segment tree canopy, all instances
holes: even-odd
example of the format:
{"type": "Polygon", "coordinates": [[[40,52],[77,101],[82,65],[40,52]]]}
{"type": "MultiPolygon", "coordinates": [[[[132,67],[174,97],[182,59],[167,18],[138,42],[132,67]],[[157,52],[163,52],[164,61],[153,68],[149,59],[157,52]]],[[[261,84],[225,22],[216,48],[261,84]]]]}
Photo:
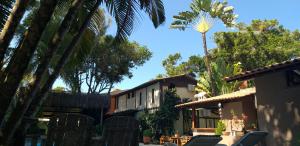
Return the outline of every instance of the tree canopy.
{"type": "MultiPolygon", "coordinates": [[[[113,43],[115,39],[113,36],[104,36],[100,37],[98,43],[94,47],[90,54],[86,56],[86,58],[80,63],[74,64],[71,58],[69,61],[70,65],[66,65],[61,74],[63,81],[70,87],[72,92],[81,92],[81,86],[86,85],[88,89],[87,93],[99,93],[105,90],[110,90],[115,83],[119,83],[124,77],[132,77],[131,69],[144,64],[148,60],[149,60],[152,54],[145,46],[142,46],[135,42],[130,42],[127,40],[117,43],[113,43]]],[[[76,57],[72,58],[76,59],[76,57]]]]}
{"type": "Polygon", "coordinates": [[[200,74],[202,72],[206,70],[204,61],[202,57],[195,55],[190,56],[187,61],[182,61],[182,58],[180,53],[176,53],[174,54],[170,54],[167,58],[162,61],[162,65],[164,68],[166,72],[166,74],[159,74],[158,77],[165,77],[178,75],[185,74],[190,74],[196,76],[200,74]]]}
{"type": "Polygon", "coordinates": [[[222,58],[226,64],[234,64],[240,62],[244,71],[249,70],[284,61],[295,57],[300,56],[300,34],[299,30],[291,31],[285,28],[276,20],[253,20],[251,24],[247,25],[243,23],[238,24],[238,30],[231,32],[217,32],[214,36],[217,48],[212,50],[212,54],[213,58],[222,58]]]}

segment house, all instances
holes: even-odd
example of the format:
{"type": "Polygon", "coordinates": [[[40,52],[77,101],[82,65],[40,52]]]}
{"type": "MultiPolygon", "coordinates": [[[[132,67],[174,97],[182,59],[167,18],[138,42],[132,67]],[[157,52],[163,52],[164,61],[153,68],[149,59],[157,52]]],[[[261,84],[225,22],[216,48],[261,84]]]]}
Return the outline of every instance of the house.
{"type": "Polygon", "coordinates": [[[230,93],[208,98],[204,98],[193,101],[175,105],[183,111],[190,111],[191,119],[189,120],[191,124],[189,128],[193,131],[193,136],[198,135],[215,135],[215,129],[219,120],[222,120],[226,127],[226,134],[222,136],[223,140],[219,143],[229,145],[234,143],[236,139],[232,134],[237,135],[237,137],[243,135],[241,133],[243,129],[240,125],[245,125],[245,128],[249,129],[251,124],[257,124],[257,119],[255,101],[255,92],[256,92],[255,88],[245,88],[247,89],[242,89],[238,91],[230,93]],[[246,115],[247,119],[243,120],[236,120],[240,123],[237,124],[233,123],[233,115],[238,119],[243,119],[246,115]],[[239,132],[241,135],[235,134],[239,132]]]}
{"type": "Polygon", "coordinates": [[[116,89],[110,92],[110,96],[109,101],[110,99],[109,104],[109,108],[106,114],[106,116],[109,115],[111,115],[115,112],[116,108],[116,96],[114,96],[120,93],[126,91],[124,90],[116,89]]]}
{"type": "MultiPolygon", "coordinates": [[[[137,116],[141,112],[145,110],[152,112],[156,111],[162,104],[164,100],[164,91],[171,88],[175,88],[178,96],[183,100],[194,96],[195,94],[194,88],[197,82],[194,78],[189,75],[179,75],[177,76],[162,78],[151,80],[135,87],[131,89],[116,93],[111,94],[111,105],[108,114],[113,115],[124,115],[137,116]]],[[[177,128],[179,132],[182,132],[182,116],[175,124],[178,128],[177,128]]]]}
{"type": "Polygon", "coordinates": [[[244,73],[231,77],[225,78],[229,82],[237,80],[241,81],[251,79],[253,79],[256,87],[256,102],[257,108],[258,126],[259,130],[270,132],[266,139],[266,144],[269,146],[295,146],[300,145],[300,57],[295,59],[276,64],[244,72],[244,73]]]}

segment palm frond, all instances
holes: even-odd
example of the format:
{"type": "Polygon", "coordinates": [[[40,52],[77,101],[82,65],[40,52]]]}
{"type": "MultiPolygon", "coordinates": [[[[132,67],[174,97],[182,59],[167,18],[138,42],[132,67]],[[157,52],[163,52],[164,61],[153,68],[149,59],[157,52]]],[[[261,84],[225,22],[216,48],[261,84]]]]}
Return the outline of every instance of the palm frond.
{"type": "Polygon", "coordinates": [[[191,24],[192,24],[194,20],[198,17],[198,13],[194,12],[186,11],[184,12],[180,12],[178,15],[174,16],[173,15],[174,23],[173,21],[170,27],[171,28],[176,29],[183,30],[191,24]]]}
{"type": "Polygon", "coordinates": [[[4,25],[9,15],[14,3],[15,3],[15,0],[1,0],[0,3],[0,32],[1,32],[4,25]]]}
{"type": "Polygon", "coordinates": [[[137,2],[133,0],[111,0],[106,2],[106,5],[108,8],[109,13],[115,18],[115,22],[117,23],[117,33],[116,35],[119,40],[124,40],[132,33],[134,24],[134,21],[137,19],[136,16],[139,12],[138,10],[139,6],[137,2]]]}
{"type": "Polygon", "coordinates": [[[162,1],[160,0],[140,0],[140,5],[141,9],[144,9],[147,14],[148,14],[151,19],[154,26],[156,28],[165,21],[165,14],[164,5],[162,1]]]}
{"type": "Polygon", "coordinates": [[[132,33],[134,26],[136,20],[138,20],[138,16],[140,16],[140,10],[144,11],[148,14],[152,21],[154,26],[157,27],[165,21],[165,15],[163,3],[161,0],[109,0],[107,1],[106,2],[106,6],[108,10],[109,13],[114,17],[117,24],[117,40],[124,40],[132,33]]]}

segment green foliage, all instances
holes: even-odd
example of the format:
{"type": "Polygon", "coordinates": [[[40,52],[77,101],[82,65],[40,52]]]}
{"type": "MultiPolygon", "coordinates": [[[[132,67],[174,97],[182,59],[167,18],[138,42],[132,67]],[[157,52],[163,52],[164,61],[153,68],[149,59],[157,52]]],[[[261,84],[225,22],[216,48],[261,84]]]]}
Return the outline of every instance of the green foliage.
{"type": "MultiPolygon", "coordinates": [[[[74,52],[63,68],[61,72],[61,77],[74,70],[78,70],[78,67],[74,66],[80,66],[85,59],[92,51],[100,36],[103,36],[109,24],[109,20],[106,19],[103,9],[98,9],[92,18],[87,29],[83,33],[81,38],[75,47],[74,52]]],[[[28,69],[28,74],[32,74],[35,70],[37,66],[45,55],[45,54],[48,49],[48,45],[57,30],[63,19],[67,11],[71,4],[70,1],[64,1],[59,3],[61,4],[55,9],[54,14],[51,18],[51,20],[47,26],[38,44],[37,51],[36,51],[28,69]]],[[[57,62],[63,52],[69,44],[72,38],[77,32],[73,30],[79,27],[84,20],[89,11],[90,6],[90,2],[86,1],[84,4],[84,8],[79,9],[77,13],[77,23],[71,25],[71,29],[70,30],[63,39],[64,43],[60,44],[56,52],[51,61],[49,70],[52,70],[54,66],[57,62]]],[[[28,13],[24,19],[17,32],[17,38],[22,41],[23,34],[27,29],[30,24],[37,9],[39,5],[37,5],[28,10],[28,13]]],[[[74,82],[71,87],[72,91],[79,88],[79,85],[74,85],[79,79],[74,78],[69,82],[74,82]]],[[[46,74],[43,81],[48,78],[46,74]]]]}
{"type": "Polygon", "coordinates": [[[174,121],[178,119],[179,115],[179,109],[177,108],[175,108],[175,106],[178,102],[180,99],[178,95],[176,95],[176,91],[174,90],[166,90],[164,95],[164,99],[165,99],[163,103],[160,107],[159,110],[154,113],[150,113],[146,111],[143,115],[139,118],[142,129],[143,130],[147,129],[151,129],[153,131],[161,131],[166,135],[170,135],[174,133],[174,121]]]}
{"type": "Polygon", "coordinates": [[[220,119],[217,124],[217,128],[215,130],[215,134],[218,135],[222,135],[222,132],[226,130],[226,126],[220,119]]]}
{"type": "Polygon", "coordinates": [[[150,18],[155,28],[157,27],[165,21],[165,15],[163,2],[160,0],[150,1],[146,0],[142,0],[136,1],[128,0],[126,1],[107,1],[105,2],[108,9],[108,11],[115,19],[116,25],[117,23],[117,39],[119,38],[123,40],[129,35],[130,35],[133,29],[135,21],[141,14],[136,10],[143,10],[150,18]]]}
{"type": "Polygon", "coordinates": [[[247,25],[242,23],[238,24],[238,31],[230,32],[221,32],[215,33],[215,41],[217,45],[217,49],[212,50],[212,54],[213,58],[221,58],[227,64],[234,64],[240,62],[242,65],[243,70],[249,70],[284,61],[295,57],[300,55],[300,34],[298,30],[292,31],[286,29],[275,20],[253,20],[251,24],[247,25]]]}
{"type": "Polygon", "coordinates": [[[166,59],[165,58],[162,62],[162,64],[166,72],[166,75],[161,74],[156,77],[159,78],[160,78],[168,76],[173,76],[185,74],[191,74],[196,75],[200,73],[201,72],[205,71],[205,64],[203,58],[199,56],[194,55],[189,57],[188,61],[184,61],[180,62],[182,59],[181,54],[179,53],[169,55],[166,59]]]}
{"type": "Polygon", "coordinates": [[[101,124],[97,124],[95,127],[96,131],[96,134],[100,136],[102,135],[103,130],[103,126],[101,124]]]}
{"type": "Polygon", "coordinates": [[[155,120],[155,113],[150,113],[147,111],[145,111],[141,116],[139,119],[141,127],[142,132],[143,131],[147,129],[152,129],[150,130],[154,131],[156,127],[155,120]]]}
{"type": "Polygon", "coordinates": [[[152,131],[150,130],[152,129],[147,129],[143,131],[143,136],[152,137],[153,135],[152,131]]]}
{"type": "MultiPolygon", "coordinates": [[[[236,75],[242,72],[241,64],[239,63],[233,64],[227,64],[221,59],[219,59],[212,63],[213,76],[215,83],[217,91],[216,90],[217,95],[219,95],[233,92],[237,90],[240,84],[241,83],[237,81],[229,83],[228,83],[223,79],[226,77],[236,75]]],[[[205,92],[209,95],[207,96],[212,96],[211,91],[211,86],[209,77],[207,73],[208,72],[204,72],[200,75],[200,79],[199,79],[196,87],[196,91],[201,92],[205,92]]]]}
{"type": "MultiPolygon", "coordinates": [[[[111,36],[104,36],[99,38],[99,40],[93,48],[91,52],[80,62],[76,64],[70,64],[68,69],[64,69],[61,74],[63,79],[68,86],[70,86],[73,92],[80,92],[82,84],[88,86],[88,93],[99,93],[107,89],[111,89],[114,83],[118,83],[123,80],[124,77],[132,78],[132,69],[138,66],[142,65],[151,58],[152,54],[145,46],[142,46],[135,42],[131,42],[127,40],[120,42],[114,42],[115,38],[111,36]]],[[[72,63],[72,59],[69,60],[72,63]]]]}
{"type": "Polygon", "coordinates": [[[67,90],[65,88],[61,86],[58,86],[54,88],[53,87],[52,91],[57,92],[65,92],[67,90]]]}
{"type": "Polygon", "coordinates": [[[174,89],[170,89],[172,90],[166,90],[164,94],[164,99],[165,99],[163,103],[159,109],[155,114],[155,120],[156,128],[159,129],[165,133],[163,134],[170,135],[173,133],[174,133],[174,121],[178,119],[179,115],[179,109],[174,106],[179,102],[180,98],[179,97],[174,89]]]}
{"type": "Polygon", "coordinates": [[[174,16],[173,15],[174,21],[171,25],[171,28],[175,28],[177,29],[184,30],[191,25],[193,25],[198,22],[199,17],[208,16],[212,18],[213,19],[218,19],[222,21],[225,25],[229,27],[233,26],[235,22],[234,21],[237,17],[238,16],[233,13],[234,9],[233,6],[229,6],[227,2],[228,1],[221,1],[213,0],[215,1],[209,0],[193,0],[190,6],[191,11],[180,12],[178,15],[174,16]]]}

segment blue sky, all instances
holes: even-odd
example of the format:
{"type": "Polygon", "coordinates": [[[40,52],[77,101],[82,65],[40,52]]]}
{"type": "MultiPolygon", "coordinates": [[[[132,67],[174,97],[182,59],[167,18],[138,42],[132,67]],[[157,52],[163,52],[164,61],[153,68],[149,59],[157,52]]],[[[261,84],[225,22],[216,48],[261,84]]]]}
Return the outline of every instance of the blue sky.
{"type": "MultiPolygon", "coordinates": [[[[166,16],[166,22],[157,29],[154,28],[150,20],[146,15],[143,15],[136,24],[133,32],[129,39],[138,42],[139,44],[147,46],[153,54],[152,58],[142,66],[133,70],[133,77],[130,79],[126,78],[120,83],[114,86],[116,87],[114,88],[125,89],[131,88],[156,77],[157,74],[164,73],[164,70],[161,64],[162,60],[166,58],[168,55],[176,53],[181,53],[183,60],[185,60],[192,55],[203,55],[202,43],[201,38],[201,34],[192,29],[188,29],[185,31],[181,31],[168,28],[172,22],[172,16],[177,14],[182,11],[189,10],[189,5],[192,0],[164,0],[166,16]]],[[[300,18],[299,11],[300,1],[298,0],[228,0],[229,5],[235,6],[235,13],[239,15],[237,22],[243,22],[249,24],[254,19],[278,19],[280,23],[286,28],[293,30],[300,28],[300,18]]],[[[215,22],[213,27],[207,35],[208,37],[208,47],[213,48],[216,46],[213,39],[213,33],[220,31],[230,31],[219,21],[215,22]]],[[[110,34],[114,34],[116,30],[114,23],[112,25],[107,32],[110,34]]],[[[54,86],[62,85],[62,81],[57,81],[54,86]]]]}

